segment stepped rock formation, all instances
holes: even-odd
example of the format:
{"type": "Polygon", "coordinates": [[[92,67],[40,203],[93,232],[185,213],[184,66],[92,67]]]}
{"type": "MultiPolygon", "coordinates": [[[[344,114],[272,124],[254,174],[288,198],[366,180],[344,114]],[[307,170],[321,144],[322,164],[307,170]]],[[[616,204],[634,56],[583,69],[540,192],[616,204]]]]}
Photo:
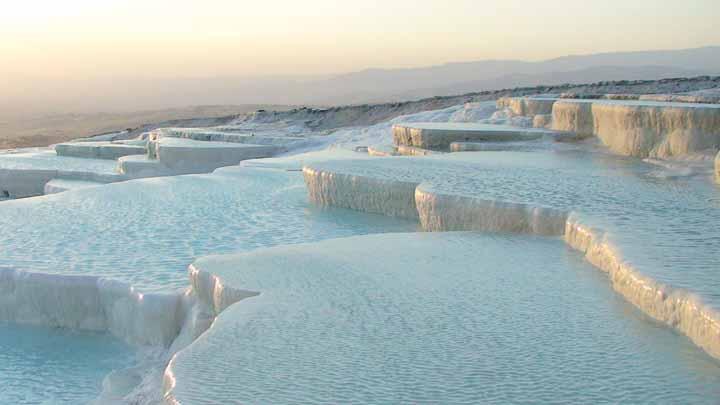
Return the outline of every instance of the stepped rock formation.
{"type": "Polygon", "coordinates": [[[685,104],[675,103],[671,104],[635,103],[608,103],[598,102],[592,104],[592,113],[595,133],[601,141],[613,151],[622,155],[641,157],[656,157],[661,158],[686,155],[720,148],[720,107],[713,105],[685,104]]]}
{"type": "Polygon", "coordinates": [[[502,125],[471,123],[447,123],[443,124],[429,123],[410,123],[406,124],[397,124],[392,127],[394,145],[402,145],[434,150],[447,150],[452,142],[485,141],[518,141],[538,139],[546,135],[551,136],[553,132],[540,129],[524,128],[502,125]]]}
{"type": "MultiPolygon", "coordinates": [[[[494,159],[488,156],[450,158],[430,157],[417,162],[388,157],[379,162],[357,161],[332,162],[306,165],[303,171],[311,202],[324,206],[333,206],[418,220],[425,231],[494,231],[563,237],[568,245],[584,254],[591,263],[609,275],[612,287],[648,315],[680,331],[713,357],[720,358],[720,317],[715,308],[694,294],[652,278],[637,268],[615,244],[616,236],[593,226],[569,209],[576,209],[548,177],[555,174],[567,182],[569,197],[579,193],[586,195],[587,191],[609,183],[583,184],[588,175],[582,165],[574,168],[550,155],[543,157],[536,153],[536,162],[527,166],[535,171],[543,167],[543,160],[550,164],[546,173],[535,173],[530,170],[515,172],[518,163],[507,164],[502,158],[494,159]],[[538,183],[537,179],[545,179],[547,184],[538,183]],[[525,183],[518,182],[517,178],[525,178],[525,183]]],[[[615,218],[619,215],[617,207],[600,205],[590,200],[582,210],[615,218]],[[593,207],[607,213],[592,212],[593,207]]],[[[614,195],[615,203],[624,206],[634,193],[641,193],[640,186],[652,190],[652,184],[637,183],[624,190],[622,194],[614,195]]],[[[638,221],[651,220],[642,217],[648,208],[621,208],[638,221]]],[[[524,162],[526,155],[503,152],[512,162],[524,162]]],[[[677,232],[676,237],[681,239],[683,230],[667,229],[668,233],[677,232]]],[[[672,200],[664,199],[656,203],[661,206],[672,200]]],[[[662,192],[655,190],[656,195],[662,199],[662,192]]],[[[578,158],[577,165],[584,161],[578,158]]]]}
{"type": "Polygon", "coordinates": [[[553,105],[552,116],[552,129],[559,131],[572,132],[582,137],[588,137],[594,135],[594,125],[592,113],[592,104],[589,102],[584,102],[577,100],[559,100],[553,105]]]}
{"type": "Polygon", "coordinates": [[[509,109],[513,115],[520,116],[527,116],[532,117],[536,115],[541,115],[552,114],[553,103],[557,100],[554,98],[526,97],[502,97],[497,102],[497,109],[509,109]]]}
{"type": "MultiPolygon", "coordinates": [[[[552,106],[552,119],[551,128],[556,131],[571,132],[577,134],[580,138],[597,136],[604,145],[617,154],[628,156],[659,158],[680,157],[685,155],[704,154],[720,149],[720,106],[716,104],[698,104],[686,102],[660,102],[636,100],[624,100],[556,99],[552,106]]],[[[499,102],[498,105],[511,105],[514,112],[523,112],[523,104],[532,99],[516,98],[499,102]]],[[[547,125],[546,119],[538,117],[535,126],[547,125]]]]}

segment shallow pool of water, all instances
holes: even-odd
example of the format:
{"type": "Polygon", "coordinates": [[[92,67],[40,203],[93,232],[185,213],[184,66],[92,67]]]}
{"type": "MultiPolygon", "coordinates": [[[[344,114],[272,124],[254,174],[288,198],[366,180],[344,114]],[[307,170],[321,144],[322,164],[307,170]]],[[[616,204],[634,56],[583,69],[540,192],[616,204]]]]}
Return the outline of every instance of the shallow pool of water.
{"type": "Polygon", "coordinates": [[[323,210],[309,204],[301,173],[247,168],[218,174],[183,176],[140,180],[108,185],[96,188],[71,191],[55,195],[0,203],[0,264],[32,272],[97,275],[110,277],[130,283],[145,292],[188,287],[187,266],[197,257],[209,254],[243,251],[261,247],[369,233],[416,230],[417,224],[341,209],[323,210]]]}
{"type": "Polygon", "coordinates": [[[102,389],[103,379],[109,372],[130,366],[135,358],[133,349],[115,339],[103,334],[82,333],[60,329],[13,325],[0,322],[0,404],[84,404],[96,398],[102,389]]]}
{"type": "Polygon", "coordinates": [[[486,165],[494,168],[481,171],[469,183],[438,183],[438,190],[455,190],[461,193],[473,190],[482,190],[481,194],[497,199],[551,207],[576,212],[584,221],[608,232],[613,243],[622,253],[622,257],[642,273],[658,281],[699,294],[704,301],[715,308],[720,310],[720,200],[720,187],[710,181],[708,172],[696,173],[649,164],[635,159],[576,150],[552,153],[510,154],[487,154],[483,159],[486,165]]]}
{"type": "Polygon", "coordinates": [[[505,403],[675,403],[712,404],[720,397],[720,365],[681,336],[653,322],[611,290],[605,275],[558,239],[470,233],[423,233],[362,236],[298,246],[285,246],[238,255],[202,259],[195,265],[220,277],[224,284],[259,292],[259,296],[236,303],[221,314],[211,329],[192,346],[178,354],[171,367],[175,385],[172,394],[183,403],[202,404],[231,403],[442,403],[446,404],[505,403]]]}
{"type": "Polygon", "coordinates": [[[25,170],[29,169],[38,170],[59,170],[71,172],[75,171],[105,173],[114,173],[117,165],[117,161],[111,160],[82,158],[63,156],[58,156],[53,150],[48,151],[38,151],[18,153],[10,153],[0,155],[0,169],[25,170]]]}
{"type": "Polygon", "coordinates": [[[578,213],[583,222],[608,232],[613,243],[636,269],[660,282],[698,294],[706,303],[720,310],[720,193],[720,188],[711,181],[710,172],[699,166],[683,168],[683,164],[677,164],[678,168],[664,167],[644,162],[638,159],[619,157],[585,148],[559,146],[554,149],[523,152],[470,152],[428,157],[422,159],[398,158],[330,162],[317,164],[312,167],[342,173],[423,183],[421,189],[444,194],[465,195],[482,199],[526,204],[578,213]]]}

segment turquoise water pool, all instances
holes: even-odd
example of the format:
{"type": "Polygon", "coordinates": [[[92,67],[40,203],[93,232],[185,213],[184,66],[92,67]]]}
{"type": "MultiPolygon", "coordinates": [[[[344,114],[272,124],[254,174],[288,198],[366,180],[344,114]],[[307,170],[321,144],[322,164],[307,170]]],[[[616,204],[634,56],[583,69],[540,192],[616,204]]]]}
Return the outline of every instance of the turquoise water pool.
{"type": "Polygon", "coordinates": [[[98,275],[125,281],[144,292],[165,291],[188,287],[187,266],[197,257],[208,254],[243,251],[261,247],[369,233],[417,230],[417,225],[409,221],[403,221],[346,210],[323,210],[309,204],[301,173],[250,168],[226,174],[197,175],[138,180],[26,200],[0,202],[0,264],[27,271],[66,274],[98,275]]]}
{"type": "Polygon", "coordinates": [[[252,403],[371,403],[380,404],[417,403],[469,404],[544,403],[624,403],[643,404],[672,403],[713,404],[720,398],[720,365],[682,337],[650,320],[610,289],[606,276],[555,238],[467,233],[411,233],[363,236],[296,246],[283,246],[244,254],[203,258],[195,266],[218,276],[225,285],[261,293],[229,307],[194,345],[179,353],[169,369],[174,383],[171,395],[184,404],[252,403]]]}
{"type": "Polygon", "coordinates": [[[0,322],[0,404],[82,404],[94,400],[102,388],[103,379],[109,372],[132,365],[135,355],[134,349],[104,334],[83,333],[66,330],[29,326],[11,325],[0,322]]]}

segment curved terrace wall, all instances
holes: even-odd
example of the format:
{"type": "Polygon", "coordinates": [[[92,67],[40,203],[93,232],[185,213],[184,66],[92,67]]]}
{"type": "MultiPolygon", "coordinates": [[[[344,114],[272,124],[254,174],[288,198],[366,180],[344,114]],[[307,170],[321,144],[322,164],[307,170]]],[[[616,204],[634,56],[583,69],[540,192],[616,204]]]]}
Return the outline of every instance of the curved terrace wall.
{"type": "Polygon", "coordinates": [[[685,291],[661,284],[641,274],[625,261],[608,236],[600,230],[593,229],[584,224],[577,215],[542,207],[435,192],[431,186],[396,180],[383,180],[370,177],[341,174],[305,167],[303,171],[311,201],[321,205],[332,205],[370,212],[397,216],[397,204],[384,205],[383,201],[391,194],[396,201],[401,201],[403,213],[409,211],[412,201],[423,229],[427,231],[452,231],[471,230],[515,232],[562,236],[569,246],[583,253],[591,263],[608,274],[612,287],[630,302],[655,319],[683,333],[711,356],[720,359],[720,314],[713,310],[685,291]]]}
{"type": "Polygon", "coordinates": [[[89,331],[107,332],[131,344],[159,346],[169,346],[177,336],[184,320],[184,296],[180,294],[145,294],[135,291],[133,287],[124,283],[93,276],[77,276],[31,273],[9,268],[0,268],[0,320],[41,326],[58,327],[89,331]]]}
{"type": "Polygon", "coordinates": [[[554,105],[552,111],[552,129],[557,131],[572,132],[577,134],[582,137],[589,137],[594,135],[594,121],[592,113],[592,104],[588,102],[558,100],[554,105]]]}
{"type": "Polygon", "coordinates": [[[397,124],[392,127],[393,143],[398,146],[402,145],[430,150],[447,150],[453,142],[484,141],[519,141],[539,139],[546,135],[555,135],[550,131],[541,129],[523,128],[503,125],[483,124],[455,124],[446,126],[429,123],[416,123],[412,124],[397,124]]]}
{"type": "Polygon", "coordinates": [[[600,103],[592,103],[592,113],[594,124],[594,132],[605,145],[618,154],[641,157],[670,157],[700,152],[710,149],[717,150],[720,146],[720,109],[715,106],[690,105],[684,106],[674,104],[668,105],[600,103]]]}
{"type": "Polygon", "coordinates": [[[414,194],[417,183],[405,182],[331,172],[305,167],[303,173],[307,187],[310,201],[321,206],[333,206],[403,218],[416,219],[418,215],[415,204],[414,194]]]}
{"type": "Polygon", "coordinates": [[[514,116],[526,116],[533,117],[536,115],[540,115],[551,114],[555,99],[551,98],[516,97],[504,97],[497,100],[497,109],[509,109],[514,116]]]}

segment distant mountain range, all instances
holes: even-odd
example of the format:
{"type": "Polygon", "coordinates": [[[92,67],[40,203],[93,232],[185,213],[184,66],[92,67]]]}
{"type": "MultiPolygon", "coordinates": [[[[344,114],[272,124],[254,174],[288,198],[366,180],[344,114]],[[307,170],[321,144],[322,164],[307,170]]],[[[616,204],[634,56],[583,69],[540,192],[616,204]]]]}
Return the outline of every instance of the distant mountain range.
{"type": "Polygon", "coordinates": [[[149,79],[117,78],[80,82],[31,82],[6,98],[10,104],[0,107],[6,111],[23,106],[34,109],[54,109],[59,105],[67,111],[91,112],[100,111],[132,111],[196,105],[241,104],[330,105],[393,101],[544,84],[586,83],[610,80],[654,79],[706,75],[720,75],[720,47],[713,46],[694,49],[611,53],[569,56],[536,62],[516,60],[489,60],[446,64],[438,66],[404,69],[370,69],[340,75],[321,77],[316,76],[239,78],[229,77],[149,79]]]}
{"type": "Polygon", "coordinates": [[[720,74],[720,69],[698,70],[667,66],[597,66],[577,70],[565,71],[553,71],[538,74],[514,73],[500,76],[489,79],[475,80],[454,83],[442,86],[427,88],[418,88],[397,94],[392,98],[403,99],[412,99],[436,96],[462,94],[469,91],[490,90],[521,87],[532,87],[540,85],[551,85],[593,83],[601,81],[630,80],[654,80],[666,78],[685,77],[692,77],[704,75],[715,75],[720,74]]]}
{"type": "Polygon", "coordinates": [[[314,102],[321,102],[323,97],[338,103],[343,100],[366,101],[378,101],[458,94],[469,92],[546,84],[583,83],[611,80],[657,79],[669,77],[683,77],[720,74],[720,46],[682,50],[630,52],[569,56],[538,62],[530,62],[515,60],[493,60],[447,64],[438,66],[408,69],[370,69],[309,83],[324,91],[313,93],[314,102]]]}

